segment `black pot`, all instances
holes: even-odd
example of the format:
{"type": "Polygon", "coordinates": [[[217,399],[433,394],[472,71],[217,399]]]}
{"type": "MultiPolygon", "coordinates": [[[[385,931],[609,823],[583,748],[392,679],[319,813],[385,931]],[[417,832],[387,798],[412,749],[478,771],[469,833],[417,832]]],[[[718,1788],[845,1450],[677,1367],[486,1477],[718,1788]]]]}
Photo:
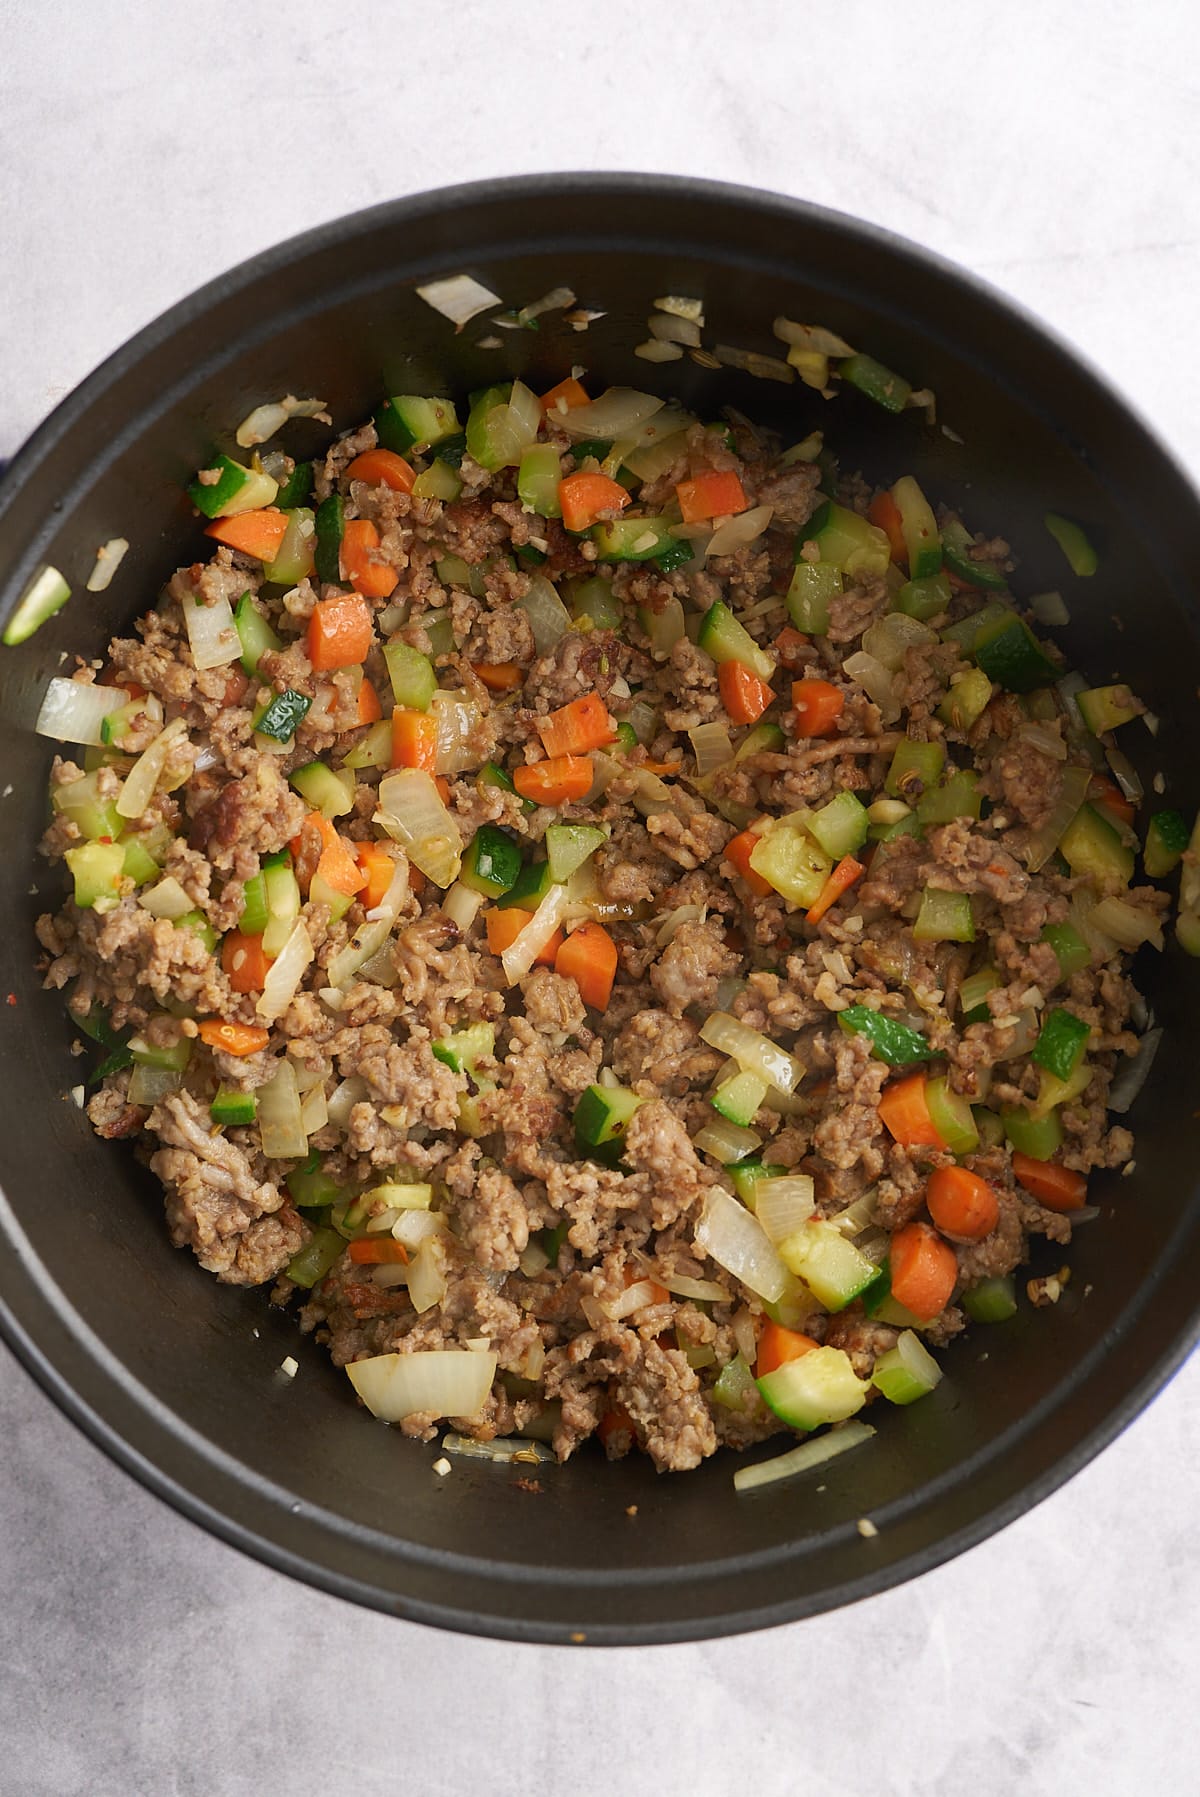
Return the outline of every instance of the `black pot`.
{"type": "MultiPolygon", "coordinates": [[[[181,1511],[263,1560],[337,1593],[416,1620],[521,1639],[631,1643],[709,1636],[795,1619],[883,1589],[962,1551],[1043,1498],[1113,1437],[1181,1362],[1198,1330],[1192,1066],[1200,977],[1174,947],[1138,971],[1170,1044],[1130,1119],[1139,1136],[1135,1173],[1093,1181],[1102,1213],[1068,1252],[1074,1277],[1061,1302],[950,1346],[938,1392],[910,1410],[875,1412],[877,1439],[806,1480],[736,1497],[726,1455],[681,1478],[658,1477],[640,1457],[610,1467],[592,1450],[523,1482],[514,1470],[459,1460],[445,1479],[430,1472],[435,1453],[373,1423],[354,1403],[347,1379],[258,1293],[224,1288],[167,1244],[158,1190],[124,1147],[100,1144],[66,1092],[79,1076],[60,996],[39,989],[31,924],[56,884],[32,854],[44,817],[49,746],[31,732],[43,688],[67,651],[96,657],[201,543],[182,485],[253,404],[289,391],[327,397],[340,427],[366,416],[384,391],[465,391],[517,372],[544,386],[581,361],[592,377],[676,394],[708,416],[726,402],[797,437],[816,424],[871,476],[912,470],[933,494],[961,503],[973,526],[1009,536],[1020,559],[1020,590],[1066,589],[1073,616],[1064,646],[1095,678],[1127,677],[1163,720],[1158,738],[1129,727],[1141,772],[1167,771],[1172,804],[1193,810],[1200,795],[1189,738],[1199,677],[1194,570],[1200,555],[1200,504],[1184,477],[1130,411],[1063,345],[963,273],[858,222],[773,196],[660,177],[564,176],[461,187],[377,208],[308,234],[221,277],[148,328],[85,382],[36,433],[0,485],[0,612],[6,615],[39,561],[62,568],[77,596],[22,649],[0,651],[4,857],[4,1086],[0,1106],[0,1326],[33,1375],[90,1436],[181,1511]],[[895,421],[851,393],[828,405],[810,392],[684,361],[657,367],[632,357],[653,298],[672,291],[705,298],[707,339],[772,352],[774,315],[823,322],[935,392],[952,437],[912,412],[895,421]],[[517,306],[564,282],[607,316],[581,335],[553,316],[482,351],[483,320],[459,335],[415,296],[414,282],[466,270],[517,306]],[[1069,577],[1041,522],[1048,508],[1079,518],[1100,550],[1101,570],[1090,582],[1069,577]],[[123,533],[133,548],[107,594],[82,592],[97,544],[123,533]],[[290,1353],[301,1363],[294,1382],[277,1370],[290,1353]]],[[[292,444],[320,444],[321,426],[294,424],[292,444]]]]}

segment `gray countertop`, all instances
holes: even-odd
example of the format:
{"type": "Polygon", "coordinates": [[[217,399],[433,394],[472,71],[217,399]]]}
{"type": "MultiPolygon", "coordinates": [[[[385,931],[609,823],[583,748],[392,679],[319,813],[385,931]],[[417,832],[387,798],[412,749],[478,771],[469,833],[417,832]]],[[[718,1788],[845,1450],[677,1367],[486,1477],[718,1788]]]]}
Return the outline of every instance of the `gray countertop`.
{"type": "MultiPolygon", "coordinates": [[[[443,182],[557,166],[665,169],[770,186],[867,216],[960,261],[1033,308],[1116,380],[1193,472],[1200,468],[1193,346],[1200,263],[1196,193],[1197,15],[1185,1],[1056,10],[1018,0],[999,10],[922,0],[901,9],[862,0],[750,0],[740,10],[526,5],[509,14],[470,0],[432,14],[407,5],[292,3],[55,7],[0,0],[0,351],[3,457],[96,362],[165,306],[245,255],[340,212],[443,182]]],[[[1194,1789],[1200,1571],[1193,1525],[1200,1497],[1200,1370],[1194,1360],[1113,1447],[1040,1508],[952,1565],[853,1609],[756,1637],[680,1647],[580,1655],[451,1637],[366,1613],[258,1566],[181,1520],[90,1447],[0,1350],[0,1574],[0,1793],[275,1793],[304,1781],[334,1796],[414,1789],[512,1794],[709,1792],[934,1794],[1194,1789]]]]}

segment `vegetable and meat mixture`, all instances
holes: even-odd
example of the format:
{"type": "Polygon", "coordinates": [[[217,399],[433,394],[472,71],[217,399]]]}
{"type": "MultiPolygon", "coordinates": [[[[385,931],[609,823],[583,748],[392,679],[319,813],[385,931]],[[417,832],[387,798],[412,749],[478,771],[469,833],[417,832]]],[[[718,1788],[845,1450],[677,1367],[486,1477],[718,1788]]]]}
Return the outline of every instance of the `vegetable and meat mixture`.
{"type": "MultiPolygon", "coordinates": [[[[1126,969],[1132,950],[1162,943],[1163,878],[1181,862],[1189,832],[1170,810],[1136,834],[1137,777],[1112,736],[1145,709],[1123,684],[1089,687],[1031,627],[1004,540],[982,540],[906,473],[879,491],[839,466],[817,432],[789,449],[735,413],[716,423],[629,388],[590,395],[574,375],[540,397],[519,381],[474,394],[464,417],[446,397],[398,395],[316,461],[220,456],[188,489],[206,523],[203,550],[106,659],[51,683],[38,727],[79,751],[54,762],[45,853],[66,864],[73,895],[37,925],[47,974],[100,1054],[87,1114],[101,1137],[131,1139],[163,1185],[171,1239],[227,1283],[273,1283],[375,1412],[412,1436],[533,1437],[564,1458],[594,1433],[612,1458],[637,1447],[661,1469],[690,1469],[717,1449],[842,1423],[879,1398],[907,1405],[939,1381],[935,1352],[966,1326],[1010,1317],[1032,1235],[1066,1246],[1088,1206],[1088,1174],[1129,1163],[1133,1139],[1120,1121],[1157,1043],[1126,969]]],[[[887,372],[873,363],[844,373],[891,410],[887,372]]],[[[1034,1301],[1056,1297],[1063,1276],[1029,1284],[1034,1301]]]]}

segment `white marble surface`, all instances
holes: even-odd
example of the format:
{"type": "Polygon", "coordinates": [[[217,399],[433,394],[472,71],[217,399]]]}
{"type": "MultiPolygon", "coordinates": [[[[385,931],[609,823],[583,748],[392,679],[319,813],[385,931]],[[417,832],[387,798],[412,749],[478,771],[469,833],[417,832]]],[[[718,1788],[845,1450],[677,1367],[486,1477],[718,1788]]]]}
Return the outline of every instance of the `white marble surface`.
{"type": "MultiPolygon", "coordinates": [[[[766,185],[867,215],[952,256],[1021,298],[1107,368],[1197,474],[1200,446],[1193,349],[1199,269],[1196,14],[1188,0],[1073,6],[749,0],[739,8],[525,3],[511,8],[291,0],[56,7],[0,1],[0,456],[110,349],[197,283],[282,236],[364,204],[446,181],[559,166],[662,169],[766,185]]],[[[1040,1509],[956,1563],[867,1605],[763,1636],[696,1646],[583,1655],[456,1639],[364,1613],[249,1563],[154,1501],[67,1425],[7,1355],[0,1355],[0,1793],[276,1793],[302,1781],[336,1797],[405,1789],[510,1794],[756,1791],[851,1796],[1195,1790],[1200,1578],[1194,1523],[1200,1492],[1200,1368],[1194,1361],[1115,1446],[1040,1509]]]]}

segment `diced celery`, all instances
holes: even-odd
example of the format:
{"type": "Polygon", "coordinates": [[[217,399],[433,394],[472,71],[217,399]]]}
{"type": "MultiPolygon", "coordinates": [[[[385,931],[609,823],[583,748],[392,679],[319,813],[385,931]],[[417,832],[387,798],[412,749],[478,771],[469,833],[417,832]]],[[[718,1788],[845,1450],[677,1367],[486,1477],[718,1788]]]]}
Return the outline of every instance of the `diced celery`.
{"type": "Polygon", "coordinates": [[[558,490],[561,472],[559,451],[550,443],[532,444],[524,450],[520,462],[517,483],[518,498],[525,509],[545,518],[561,518],[558,490]]]}
{"type": "Polygon", "coordinates": [[[739,1127],[750,1127],[767,1094],[768,1082],[757,1073],[741,1071],[723,1082],[712,1095],[710,1101],[719,1114],[739,1127]]]}
{"type": "Polygon", "coordinates": [[[310,1239],[287,1264],[286,1275],[294,1284],[309,1289],[319,1282],[325,1276],[344,1250],[344,1238],[335,1230],[323,1227],[315,1230],[310,1239]]]}
{"type": "Polygon", "coordinates": [[[1134,874],[1134,852],[1122,839],[1117,829],[1092,804],[1084,804],[1060,837],[1059,848],[1073,874],[1088,877],[1102,885],[1116,883],[1127,886],[1134,874]]]}
{"type": "Polygon", "coordinates": [[[979,1141],[984,1148],[998,1147],[1005,1141],[1005,1132],[1003,1122],[997,1114],[986,1106],[977,1104],[972,1107],[972,1114],[979,1136],[979,1141]]]}
{"type": "Polygon", "coordinates": [[[866,841],[869,825],[867,811],[854,793],[842,791],[813,814],[807,824],[808,832],[834,861],[854,853],[866,841]]]}
{"type": "Polygon", "coordinates": [[[914,809],[923,828],[963,818],[977,819],[980,815],[982,799],[977,776],[972,770],[959,770],[952,773],[944,782],[921,793],[914,809]]]}
{"type": "Polygon", "coordinates": [[[387,644],[383,651],[396,705],[405,709],[427,711],[437,688],[437,677],[430,658],[408,644],[387,644]]]}
{"type": "Polygon", "coordinates": [[[1077,929],[1070,923],[1046,924],[1042,931],[1042,939],[1051,945],[1059,961],[1060,977],[1065,980],[1091,964],[1091,951],[1077,929]]]}
{"type": "Polygon", "coordinates": [[[261,935],[265,929],[270,915],[267,900],[265,875],[260,871],[245,882],[243,890],[243,905],[237,928],[244,935],[261,935]]]}
{"type": "Polygon", "coordinates": [[[759,1393],[769,1408],[792,1428],[808,1430],[849,1417],[862,1407],[870,1387],[859,1379],[847,1354],[837,1347],[820,1347],[786,1363],[757,1381],[759,1393]]]}
{"type": "Polygon", "coordinates": [[[353,808],[353,774],[347,782],[322,762],[314,761],[294,771],[289,777],[290,783],[312,808],[330,820],[348,814],[353,808]]]}
{"type": "Polygon", "coordinates": [[[419,499],[434,499],[451,504],[460,497],[464,484],[457,471],[445,461],[438,459],[431,462],[428,467],[417,474],[412,487],[413,496],[419,499]]]}
{"type": "Polygon", "coordinates": [[[928,886],[923,892],[918,913],[912,929],[914,940],[936,942],[970,942],[975,940],[975,928],[970,894],[948,892],[928,886]]]}
{"type": "Polygon", "coordinates": [[[843,575],[840,568],[829,562],[811,563],[802,560],[796,563],[786,599],[788,613],[795,628],[808,635],[826,635],[829,627],[829,601],[843,591],[843,575]]]}
{"type": "Polygon", "coordinates": [[[885,781],[885,792],[892,796],[901,798],[910,803],[923,792],[937,785],[942,773],[945,761],[945,747],[940,741],[921,742],[906,738],[897,747],[885,781]]]}
{"type": "Polygon", "coordinates": [[[569,601],[571,614],[577,620],[589,617],[597,629],[612,629],[620,626],[623,614],[620,602],[615,598],[610,582],[597,575],[579,582],[571,592],[569,601]]]}
{"type": "Polygon", "coordinates": [[[740,1353],[725,1364],[714,1384],[710,1395],[714,1402],[729,1410],[740,1412],[747,1411],[757,1403],[758,1391],[751,1369],[740,1353]]]}
{"type": "Polygon", "coordinates": [[[971,1107],[965,1098],[952,1090],[945,1075],[927,1080],[926,1089],[926,1101],[932,1123],[950,1153],[959,1156],[973,1153],[979,1144],[979,1131],[971,1107]]]}
{"type": "Polygon", "coordinates": [[[884,575],[890,563],[890,546],[886,533],[859,514],[830,501],[827,513],[810,521],[801,531],[802,539],[816,541],[822,561],[832,564],[851,576],[884,575]]]}
{"type": "Polygon", "coordinates": [[[986,708],[992,696],[993,688],[990,680],[981,668],[974,668],[952,677],[950,688],[937,710],[937,717],[951,729],[965,733],[976,723],[986,708]]]}
{"type": "Polygon", "coordinates": [[[150,853],[143,840],[136,836],[123,838],[120,845],[124,852],[123,875],[134,882],[134,886],[139,886],[156,877],[160,870],[159,864],[150,853]]]}
{"type": "Polygon", "coordinates": [[[723,602],[717,601],[705,612],[696,644],[718,664],[730,661],[740,662],[766,681],[770,681],[775,671],[775,662],[759,646],[723,602]]]}
{"type": "Polygon", "coordinates": [[[998,1323],[1006,1321],[1014,1315],[1018,1309],[1014,1281],[1010,1275],[990,1276],[963,1292],[959,1301],[971,1320],[980,1323],[998,1323]]]}
{"type": "MultiPolygon", "coordinates": [[[[315,532],[315,514],[309,508],[297,507],[290,512],[286,530],[273,560],[264,567],[264,577],[269,583],[292,587],[314,572],[315,532]]],[[[243,653],[246,645],[243,638],[243,653]]]]}
{"type": "Polygon", "coordinates": [[[74,881],[74,903],[81,909],[111,909],[119,899],[119,884],[124,874],[125,848],[118,842],[89,841],[77,847],[66,850],[64,858],[74,881]]]}
{"type": "Polygon", "coordinates": [[[925,622],[947,611],[952,599],[952,590],[944,573],[937,572],[931,575],[910,580],[899,588],[891,609],[925,622]]]}
{"type": "Polygon", "coordinates": [[[910,580],[921,580],[938,574],[942,563],[941,541],[932,509],[915,479],[906,475],[897,480],[891,490],[891,496],[899,511],[907,554],[910,580]]]}
{"type": "Polygon", "coordinates": [[[589,534],[596,545],[598,558],[606,562],[643,562],[658,560],[679,546],[680,540],[673,535],[671,523],[664,518],[639,516],[602,522],[592,526],[589,534]]]}
{"type": "Polygon", "coordinates": [[[870,356],[862,353],[855,353],[838,363],[838,372],[845,381],[887,411],[897,414],[903,411],[912,391],[911,385],[905,378],[870,356]]]}
{"type": "Polygon", "coordinates": [[[1074,573],[1079,576],[1092,576],[1098,568],[1098,555],[1080,525],[1058,514],[1046,513],[1044,520],[1046,528],[1058,544],[1074,573]]]}
{"type": "Polygon", "coordinates": [[[53,788],[52,803],[55,812],[70,819],[88,841],[94,841],[102,837],[118,838],[125,825],[125,819],[117,812],[115,799],[102,799],[99,793],[100,770],[94,770],[80,779],[53,788]]]}
{"type": "Polygon", "coordinates": [[[1013,1149],[1036,1160],[1049,1160],[1062,1144],[1062,1128],[1056,1111],[1051,1110],[1041,1117],[1035,1117],[1029,1109],[1023,1106],[1009,1106],[1002,1109],[1001,1116],[1007,1139],[1013,1149]]]}
{"type": "Polygon", "coordinates": [[[942,1376],[941,1370],[913,1331],[905,1330],[894,1347],[877,1358],[872,1373],[872,1382],[890,1402],[900,1405],[907,1405],[926,1395],[936,1387],[942,1376]]]}

